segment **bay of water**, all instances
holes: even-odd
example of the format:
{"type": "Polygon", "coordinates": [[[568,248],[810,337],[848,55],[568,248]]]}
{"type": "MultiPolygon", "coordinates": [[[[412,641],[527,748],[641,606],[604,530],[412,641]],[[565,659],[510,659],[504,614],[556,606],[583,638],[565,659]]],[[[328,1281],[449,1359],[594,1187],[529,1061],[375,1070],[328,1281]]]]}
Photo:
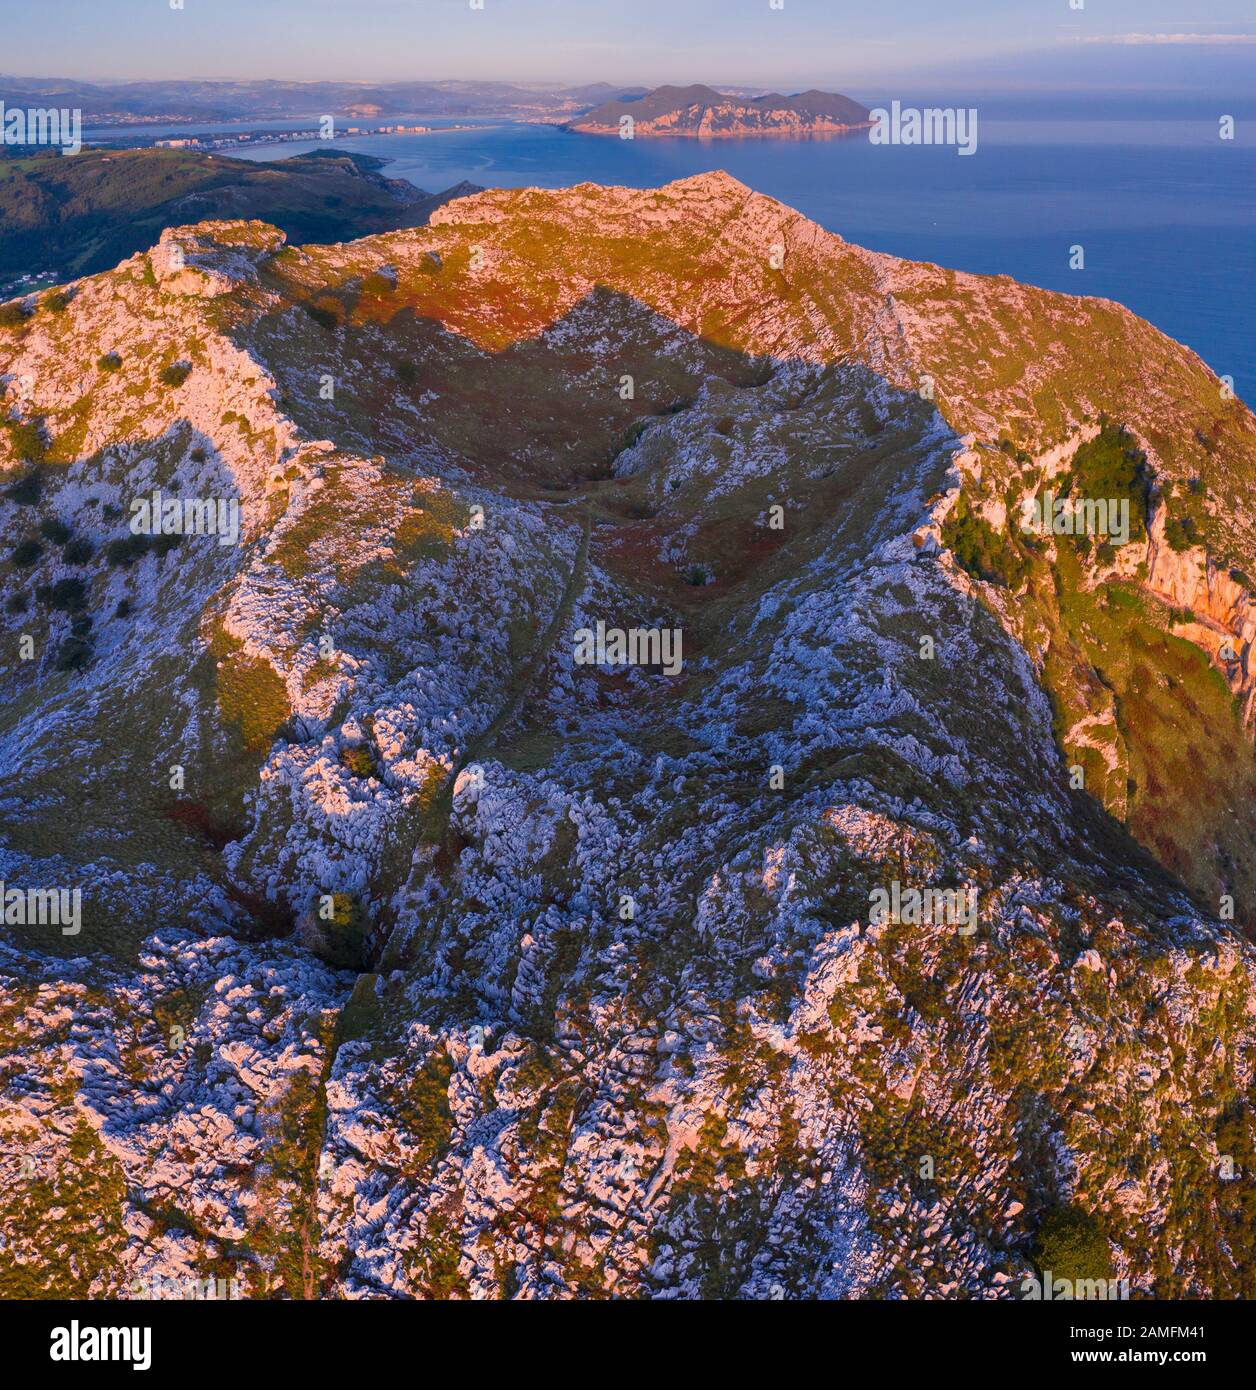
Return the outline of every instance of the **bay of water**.
{"type": "MultiPolygon", "coordinates": [[[[1256,399],[1256,140],[1243,136],[1253,123],[1240,121],[1238,141],[1221,141],[1215,121],[1008,121],[982,122],[977,153],[964,157],[951,147],[873,146],[865,136],[807,140],[635,140],[575,135],[554,127],[515,124],[430,134],[348,138],[335,146],[390,159],[385,172],[433,192],[464,180],[491,187],[563,187],[586,181],[646,188],[717,167],[791,206],[848,240],[876,250],[974,272],[1003,274],[1053,290],[1116,299],[1194,350],[1250,403],[1256,399]],[[1074,245],[1084,247],[1085,269],[1069,269],[1074,245]]],[[[295,155],[315,146],[294,143],[239,151],[239,157],[262,160],[295,155]]]]}

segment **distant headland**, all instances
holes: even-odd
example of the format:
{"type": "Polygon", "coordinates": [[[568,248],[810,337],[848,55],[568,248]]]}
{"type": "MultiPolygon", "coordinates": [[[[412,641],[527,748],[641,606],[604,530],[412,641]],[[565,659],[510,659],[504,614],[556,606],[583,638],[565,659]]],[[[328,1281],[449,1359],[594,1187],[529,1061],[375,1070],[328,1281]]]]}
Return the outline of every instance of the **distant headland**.
{"type": "Polygon", "coordinates": [[[686,87],[662,86],[637,99],[607,101],[566,124],[566,129],[585,134],[618,135],[623,138],[654,137],[737,138],[760,136],[788,137],[836,133],[867,128],[872,124],[870,110],[847,96],[813,90],[786,97],[775,92],[752,98],[725,94],[707,86],[695,85],[686,87]]]}

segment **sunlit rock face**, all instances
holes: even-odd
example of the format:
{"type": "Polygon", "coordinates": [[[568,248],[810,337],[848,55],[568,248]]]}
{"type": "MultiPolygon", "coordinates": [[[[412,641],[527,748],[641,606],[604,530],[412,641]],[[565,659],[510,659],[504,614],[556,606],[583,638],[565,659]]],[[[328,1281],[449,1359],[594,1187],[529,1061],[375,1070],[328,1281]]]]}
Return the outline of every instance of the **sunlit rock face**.
{"type": "Polygon", "coordinates": [[[291,246],[260,222],[213,222],[166,232],[158,246],[0,326],[4,537],[0,738],[5,1063],[0,1085],[0,1293],[139,1296],[154,1280],[233,1279],[240,1297],[1018,1297],[1058,1249],[1141,1294],[1251,1295],[1251,1236],[1234,1175],[1252,1164],[1252,754],[1249,608],[1256,425],[1197,358],[1121,308],[864,252],[721,174],[650,189],[509,190],[453,199],[420,228],[334,246],[291,246]],[[1021,523],[1046,493],[1117,506],[1128,536],[1021,523]]]}

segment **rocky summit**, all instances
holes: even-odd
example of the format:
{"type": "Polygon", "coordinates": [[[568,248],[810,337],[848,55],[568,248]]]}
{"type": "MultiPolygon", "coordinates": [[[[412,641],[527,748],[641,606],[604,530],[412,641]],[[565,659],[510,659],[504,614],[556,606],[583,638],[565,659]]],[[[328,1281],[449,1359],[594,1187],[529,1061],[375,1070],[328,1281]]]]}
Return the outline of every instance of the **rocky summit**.
{"type": "Polygon", "coordinates": [[[722,174],[642,190],[489,191],[444,203],[426,225],[335,245],[292,245],[264,222],[218,220],[175,228],[115,268],[0,307],[1,578],[0,1293],[104,1297],[215,1280],[246,1298],[1024,1298],[1042,1276],[1112,1280],[1135,1296],[1256,1296],[1256,1239],[1241,1173],[1254,1162],[1254,992],[1256,419],[1194,355],[1121,307],[866,252],[722,174]]]}

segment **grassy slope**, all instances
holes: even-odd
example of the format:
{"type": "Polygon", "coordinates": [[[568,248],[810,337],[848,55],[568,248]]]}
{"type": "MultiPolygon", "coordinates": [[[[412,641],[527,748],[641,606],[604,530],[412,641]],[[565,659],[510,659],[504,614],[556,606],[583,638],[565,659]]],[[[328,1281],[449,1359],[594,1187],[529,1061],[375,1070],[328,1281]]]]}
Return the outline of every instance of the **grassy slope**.
{"type": "Polygon", "coordinates": [[[218,217],[260,217],[282,228],[293,241],[338,241],[408,223],[408,208],[372,172],[380,163],[365,157],[302,158],[262,164],[186,150],[85,151],[75,157],[46,156],[0,160],[0,275],[48,268],[62,271],[66,279],[99,271],[154,243],[164,227],[218,217]]]}

